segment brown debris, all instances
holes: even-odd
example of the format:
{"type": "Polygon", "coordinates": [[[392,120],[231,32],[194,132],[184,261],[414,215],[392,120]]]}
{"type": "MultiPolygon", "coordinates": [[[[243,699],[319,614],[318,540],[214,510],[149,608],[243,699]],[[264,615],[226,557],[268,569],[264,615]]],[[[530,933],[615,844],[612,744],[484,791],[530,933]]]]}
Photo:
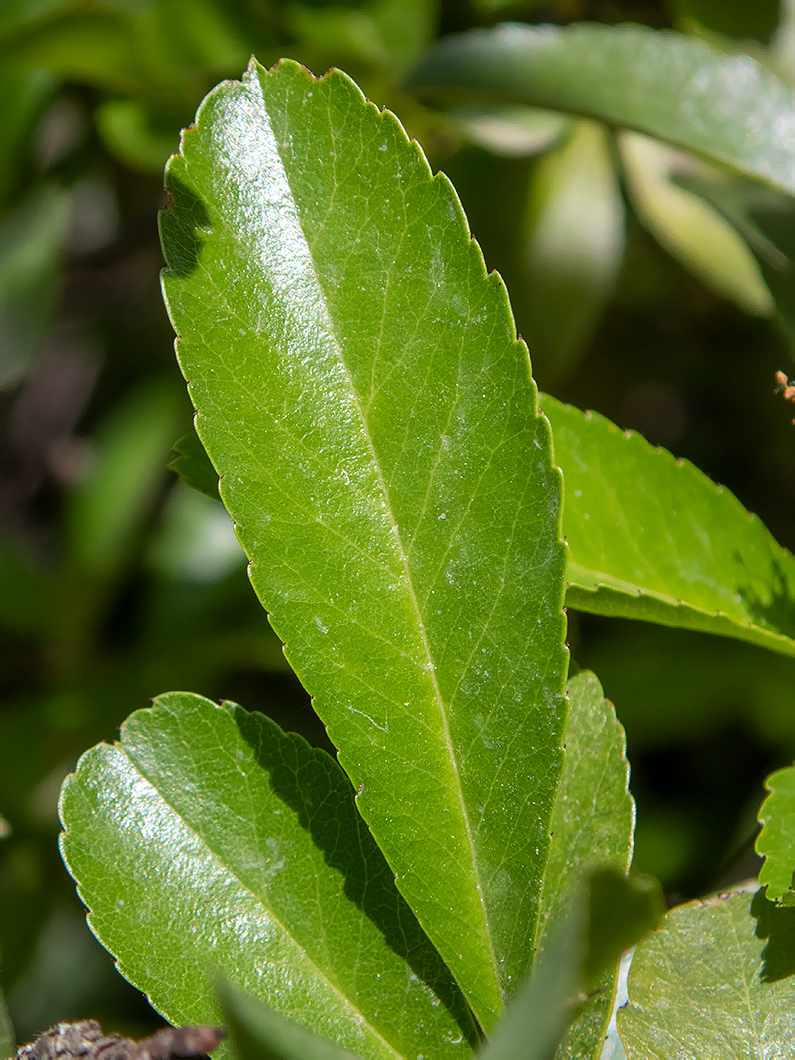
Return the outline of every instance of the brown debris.
{"type": "Polygon", "coordinates": [[[138,1041],[115,1034],[105,1035],[96,1020],[86,1020],[73,1023],[60,1023],[51,1028],[32,1043],[21,1047],[17,1052],[17,1060],[208,1060],[207,1054],[216,1048],[225,1035],[224,1029],[207,1026],[173,1028],[167,1026],[148,1038],[138,1041]]]}

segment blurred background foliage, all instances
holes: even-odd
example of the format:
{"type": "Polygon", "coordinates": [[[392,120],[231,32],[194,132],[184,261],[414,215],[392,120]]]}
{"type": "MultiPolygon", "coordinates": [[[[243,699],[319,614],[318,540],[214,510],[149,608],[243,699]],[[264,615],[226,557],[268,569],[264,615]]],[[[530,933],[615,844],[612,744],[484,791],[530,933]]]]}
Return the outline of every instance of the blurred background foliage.
{"type": "MultiPolygon", "coordinates": [[[[326,740],[247,583],[244,559],[218,502],[184,488],[166,468],[174,441],[191,428],[191,410],[171,351],[173,338],[160,298],[156,212],[163,203],[162,168],[205,93],[223,77],[239,77],[252,52],[266,65],[288,54],[319,74],[334,64],[349,72],[373,101],[392,108],[457,187],[488,264],[504,275],[540,386],[565,400],[600,411],[693,462],[756,511],[785,546],[795,543],[795,428],[772,383],[776,369],[788,370],[795,333],[795,304],[789,250],[795,251],[793,200],[719,172],[634,133],[614,135],[596,123],[528,108],[489,104],[432,109],[401,89],[403,76],[439,36],[508,19],[539,23],[632,21],[702,36],[719,49],[747,52],[795,84],[795,11],[776,0],[551,0],[350,0],[5,0],[0,9],[0,467],[0,940],[3,988],[20,1039],[27,1040],[57,1020],[92,1016],[117,1029],[142,1030],[156,1018],[91,936],[57,849],[58,786],[81,752],[99,740],[112,741],[123,718],[162,691],[183,689],[240,702],[321,744],[326,740]]],[[[794,662],[746,644],[635,623],[570,614],[570,641],[577,664],[595,669],[626,727],[638,810],[637,867],[660,876],[672,900],[681,900],[756,870],[747,852],[765,774],[795,758],[794,662]]]]}

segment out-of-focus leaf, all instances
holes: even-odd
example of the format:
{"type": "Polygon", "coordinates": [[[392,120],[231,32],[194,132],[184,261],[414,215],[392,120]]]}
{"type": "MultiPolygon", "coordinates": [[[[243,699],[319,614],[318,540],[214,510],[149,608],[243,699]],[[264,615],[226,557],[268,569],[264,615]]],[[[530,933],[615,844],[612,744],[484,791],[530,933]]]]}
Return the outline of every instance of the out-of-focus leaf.
{"type": "Polygon", "coordinates": [[[175,455],[167,466],[176,473],[185,484],[211,498],[219,500],[218,483],[218,475],[195,431],[190,431],[175,442],[173,449],[175,455]]]}
{"type": "Polygon", "coordinates": [[[3,101],[3,120],[0,124],[0,204],[20,180],[20,171],[26,161],[34,127],[48,98],[54,90],[56,80],[45,70],[31,69],[7,60],[0,64],[0,97],[3,101]]]}
{"type": "Polygon", "coordinates": [[[759,884],[767,887],[766,897],[785,906],[795,906],[795,812],[795,767],[788,767],[772,774],[765,782],[770,793],[760,807],[759,818],[762,828],[756,842],[756,851],[766,859],[759,875],[759,884]]]}
{"type": "Polygon", "coordinates": [[[773,312],[773,300],[751,250],[732,225],[701,197],[670,181],[670,175],[678,157],[670,148],[637,134],[623,133],[618,140],[632,203],[641,220],[665,249],[716,294],[734,301],[743,311],[766,317],[773,312]]]}
{"type": "Polygon", "coordinates": [[[506,24],[491,30],[476,30],[447,38],[429,51],[409,77],[408,86],[416,91],[483,92],[500,101],[541,106],[603,120],[611,125],[642,132],[789,191],[795,191],[795,129],[792,122],[795,93],[748,55],[719,53],[701,41],[669,31],[657,31],[638,26],[573,25],[565,28],[506,24]]]}
{"type": "Polygon", "coordinates": [[[0,221],[0,388],[14,383],[36,353],[51,323],[61,252],[69,218],[69,194],[55,187],[45,184],[39,186],[0,221]]]}
{"type": "Polygon", "coordinates": [[[245,556],[234,533],[234,529],[228,514],[221,504],[183,485],[178,485],[170,494],[164,510],[160,534],[153,541],[149,551],[149,559],[162,578],[171,581],[182,580],[197,583],[212,583],[243,567],[245,556]]]}
{"type": "Polygon", "coordinates": [[[544,394],[542,405],[552,425],[556,461],[563,471],[565,484],[564,531],[569,547],[567,606],[591,612],[633,618],[735,637],[790,655],[795,654],[795,559],[775,541],[758,518],[747,511],[729,491],[711,481],[688,462],[653,447],[633,431],[624,432],[602,416],[566,406],[544,394]]]}
{"type": "Polygon", "coordinates": [[[178,419],[178,404],[172,389],[153,383],[130,395],[123,405],[115,409],[97,440],[95,462],[86,479],[73,493],[68,514],[68,535],[70,559],[76,569],[106,576],[123,563],[136,530],[151,507],[157,482],[161,479],[170,444],[178,419]]]}
{"type": "Polygon", "coordinates": [[[313,1034],[294,1022],[286,1019],[269,1006],[239,990],[230,983],[222,983],[217,987],[224,1018],[224,1023],[232,1035],[237,1055],[242,1060],[354,1060],[354,1055],[326,1039],[313,1034]]]}
{"type": "Polygon", "coordinates": [[[674,5],[680,16],[690,23],[695,23],[714,32],[739,40],[755,40],[762,44],[768,44],[778,25],[782,5],[780,0],[755,0],[751,3],[746,0],[674,0],[674,5]]]}
{"type": "Polygon", "coordinates": [[[584,895],[580,895],[552,926],[544,950],[539,956],[535,969],[495,1028],[493,1035],[479,1056],[483,1060],[546,1060],[553,1055],[558,1056],[556,1050],[572,1017],[579,986],[587,926],[584,895]]]}
{"type": "Polygon", "coordinates": [[[145,92],[151,88],[147,75],[151,74],[142,61],[133,17],[121,10],[100,9],[57,13],[21,28],[19,33],[7,35],[0,43],[0,59],[6,61],[9,57],[18,62],[46,69],[63,78],[101,86],[125,93],[145,92]]]}
{"type": "Polygon", "coordinates": [[[358,791],[358,803],[409,902],[488,1029],[529,969],[561,753],[566,661],[561,610],[564,554],[558,528],[559,478],[551,463],[546,421],[539,416],[525,346],[517,340],[504,288],[486,269],[448,182],[435,176],[392,115],[367,104],[351,81],[337,72],[317,81],[293,62],[266,72],[253,63],[242,83],[226,83],[209,95],[168,170],[172,204],[161,220],[167,267],[163,283],[203,443],[221,477],[221,493],[249,558],[252,583],[358,791]]]}
{"type": "Polygon", "coordinates": [[[587,344],[612,291],[624,250],[624,209],[605,130],[592,122],[575,122],[566,144],[540,161],[531,188],[527,253],[527,286],[522,296],[527,306],[526,334],[530,347],[551,376],[564,375],[573,368],[587,344]]]}
{"type": "Polygon", "coordinates": [[[447,114],[472,142],[498,155],[509,157],[521,157],[535,154],[548,148],[561,137],[569,122],[565,116],[537,108],[518,106],[473,106],[452,108],[447,114]]]}
{"type": "Polygon", "coordinates": [[[617,1016],[619,1034],[630,1057],[789,1057],[795,1048],[795,986],[793,982],[795,944],[795,910],[777,909],[758,895],[739,893],[691,903],[669,911],[658,930],[646,938],[635,951],[628,982],[629,1003],[617,1016]],[[769,912],[760,908],[762,903],[771,907],[769,912]]]}
{"type": "Polygon", "coordinates": [[[370,0],[366,3],[329,4],[291,3],[285,11],[285,20],[293,35],[300,40],[303,48],[308,48],[326,56],[331,48],[338,57],[337,62],[365,63],[395,72],[402,72],[415,62],[431,41],[437,16],[434,0],[370,0]]]}
{"type": "Polygon", "coordinates": [[[48,628],[53,605],[53,581],[51,571],[42,568],[14,542],[0,537],[0,627],[29,636],[42,636],[48,628]]]}
{"type": "MultiPolygon", "coordinates": [[[[631,860],[635,813],[633,800],[628,790],[629,766],[625,756],[625,736],[612,705],[603,698],[600,684],[593,674],[582,672],[570,681],[567,689],[570,701],[565,741],[566,754],[551,827],[552,839],[546,872],[540,921],[539,946],[542,955],[546,950],[550,928],[571,904],[590,873],[597,867],[611,866],[621,873],[627,873],[631,860]]],[[[610,970],[568,1028],[556,1055],[560,1059],[591,1055],[604,1035],[610,1018],[615,987],[615,970],[610,970]]]]}
{"type": "Polygon", "coordinates": [[[716,174],[707,180],[703,173],[677,175],[676,182],[707,200],[737,231],[755,257],[764,280],[773,299],[778,320],[791,342],[795,344],[795,272],[792,265],[795,260],[795,199],[791,196],[746,181],[730,180],[724,175],[716,174]]]}
{"type": "Polygon", "coordinates": [[[120,970],[174,1023],[216,1023],[220,1016],[210,980],[217,973],[308,1029],[362,1055],[393,1058],[397,1055],[468,1056],[474,1041],[475,1025],[450,975],[395,888],[393,876],[356,811],[352,787],[333,759],[294,735],[288,736],[266,717],[182,692],[157,697],[154,708],[136,712],[124,723],[118,745],[101,744],[85,754],[61,792],[62,852],[88,910],[92,931],[117,958],[120,970]]]}
{"type": "Polygon", "coordinates": [[[95,113],[98,130],[109,151],[131,168],[145,172],[161,172],[174,147],[173,127],[167,132],[155,128],[152,112],[137,100],[112,100],[98,106],[95,113]]]}
{"type": "Polygon", "coordinates": [[[588,945],[583,968],[585,982],[592,985],[608,968],[615,968],[622,953],[634,945],[658,926],[666,910],[665,900],[659,882],[652,877],[635,875],[630,877],[613,869],[603,869],[594,873],[590,880],[588,945]]]}

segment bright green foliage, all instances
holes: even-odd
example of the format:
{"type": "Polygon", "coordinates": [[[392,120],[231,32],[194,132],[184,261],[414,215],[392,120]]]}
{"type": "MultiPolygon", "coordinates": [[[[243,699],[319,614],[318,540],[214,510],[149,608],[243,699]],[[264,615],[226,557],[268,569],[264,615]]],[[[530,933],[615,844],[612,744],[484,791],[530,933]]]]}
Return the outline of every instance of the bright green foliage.
{"type": "Polygon", "coordinates": [[[218,990],[225,1026],[231,1034],[237,1056],[242,1060],[354,1060],[354,1054],[340,1048],[325,1038],[312,1034],[279,1014],[269,1006],[244,993],[230,984],[221,983],[218,990]]]}
{"type": "Polygon", "coordinates": [[[404,1055],[469,1055],[477,1031],[456,986],[394,886],[393,877],[357,813],[349,781],[327,753],[310,748],[301,737],[286,735],[268,718],[181,692],[159,697],[154,708],[136,712],[125,722],[117,746],[99,745],[85,755],[62,794],[63,855],[88,906],[92,930],[118,959],[120,969],[174,1023],[213,1023],[219,1019],[210,979],[220,973],[301,1025],[371,1058],[404,1055]]]}
{"type": "Polygon", "coordinates": [[[628,983],[630,1004],[618,1012],[619,1033],[630,1058],[714,1057],[729,1060],[753,1057],[787,1058],[795,1048],[794,992],[792,954],[795,941],[795,910],[777,909],[760,896],[740,893],[690,903],[670,911],[659,929],[640,944],[634,955],[628,983]]]}
{"type": "Polygon", "coordinates": [[[795,905],[795,888],[792,883],[795,878],[795,767],[789,767],[778,771],[766,779],[766,786],[770,793],[760,808],[759,817],[762,828],[756,842],[757,853],[765,857],[765,863],[759,874],[759,884],[767,886],[766,897],[787,906],[795,905]]]}
{"type": "Polygon", "coordinates": [[[687,461],[674,459],[669,452],[651,447],[638,433],[624,432],[597,413],[585,413],[545,396],[542,405],[553,426],[555,460],[563,470],[565,483],[564,534],[570,547],[567,605],[591,612],[634,618],[736,637],[791,655],[795,653],[795,559],[778,545],[757,517],[746,511],[730,492],[712,482],[687,461]]]}
{"type": "Polygon", "coordinates": [[[221,477],[221,494],[251,562],[251,580],[357,791],[358,806],[425,930],[453,971],[482,1024],[489,1028],[530,967],[550,821],[560,769],[566,663],[562,606],[564,553],[559,534],[559,476],[551,461],[547,423],[538,413],[526,350],[516,337],[504,287],[485,267],[448,181],[431,175],[421,153],[389,113],[380,113],[338,72],[317,81],[294,62],[266,72],[254,63],[243,81],[221,85],[205,102],[167,172],[172,204],[161,222],[167,265],[163,283],[202,441],[221,477]]]}
{"type": "Polygon", "coordinates": [[[498,100],[542,106],[604,120],[611,125],[640,131],[788,191],[795,191],[795,133],[791,121],[795,94],[749,55],[724,55],[702,42],[676,33],[655,31],[639,26],[607,26],[533,27],[512,24],[450,37],[427,53],[410,78],[412,88],[424,91],[483,92],[498,100]]]}

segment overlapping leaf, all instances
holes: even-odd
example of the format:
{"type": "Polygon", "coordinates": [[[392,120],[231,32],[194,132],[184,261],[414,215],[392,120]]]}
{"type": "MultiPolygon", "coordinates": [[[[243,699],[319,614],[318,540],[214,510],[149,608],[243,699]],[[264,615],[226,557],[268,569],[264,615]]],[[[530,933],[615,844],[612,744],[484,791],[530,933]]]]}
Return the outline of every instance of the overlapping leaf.
{"type": "Polygon", "coordinates": [[[488,1028],[530,966],[550,818],[560,769],[566,660],[561,612],[564,556],[559,534],[559,477],[551,462],[546,421],[538,416],[526,350],[516,337],[504,287],[485,267],[449,183],[431,171],[392,115],[379,112],[338,72],[318,81],[289,61],[268,72],[253,64],[242,83],[223,84],[207,98],[167,172],[172,203],[161,224],[167,263],[164,286],[201,439],[221,477],[221,492],[251,562],[251,578],[358,791],[359,807],[419,918],[488,1028]]]}
{"type": "Polygon", "coordinates": [[[795,906],[795,822],[795,767],[789,767],[778,771],[766,779],[766,786],[770,793],[760,808],[759,817],[762,828],[756,843],[757,852],[765,857],[765,862],[759,874],[759,883],[767,887],[766,897],[787,906],[795,906]]]}
{"type": "Polygon", "coordinates": [[[794,964],[795,910],[776,908],[759,894],[740,893],[692,903],[670,911],[657,931],[651,934],[635,951],[628,981],[629,1005],[618,1012],[618,1030],[629,1057],[789,1057],[795,1048],[795,1023],[792,1014],[795,1003],[794,964]]]}
{"type": "Polygon", "coordinates": [[[585,413],[545,396],[542,405],[552,424],[556,461],[563,470],[565,484],[564,533],[570,548],[567,601],[570,606],[595,613],[634,618],[736,637],[790,655],[795,653],[795,559],[775,541],[758,518],[747,511],[730,492],[712,482],[689,463],[653,447],[635,432],[624,432],[597,413],[585,413]]]}
{"type": "MultiPolygon", "coordinates": [[[[570,708],[566,732],[566,755],[552,823],[552,839],[542,902],[540,945],[543,953],[547,946],[552,925],[558,923],[591,872],[596,868],[611,867],[623,873],[629,869],[633,848],[634,802],[628,790],[629,766],[625,756],[625,734],[611,703],[603,698],[600,683],[593,674],[582,672],[569,681],[570,708]]],[[[568,1031],[557,1055],[562,1058],[591,1055],[604,1035],[610,1016],[615,988],[615,974],[607,974],[568,1031]]]]}
{"type": "Polygon", "coordinates": [[[499,101],[542,106],[595,118],[653,136],[788,191],[795,191],[795,93],[748,55],[719,53],[702,41],[672,32],[661,32],[638,26],[573,25],[565,28],[508,24],[489,30],[475,30],[449,38],[430,50],[409,79],[412,89],[427,91],[482,92],[499,101]]]}
{"type": "Polygon", "coordinates": [[[352,1052],[371,1057],[469,1055],[476,1030],[458,989],[394,886],[393,877],[355,809],[353,792],[343,772],[325,752],[314,750],[300,737],[288,736],[262,714],[249,714],[234,705],[217,706],[194,694],[174,693],[159,697],[154,708],[135,712],[122,727],[120,744],[97,746],[85,754],[62,794],[63,854],[87,906],[92,930],[117,958],[120,969],[174,1023],[213,1023],[219,1018],[211,977],[219,973],[290,1018],[352,1052]]]}

